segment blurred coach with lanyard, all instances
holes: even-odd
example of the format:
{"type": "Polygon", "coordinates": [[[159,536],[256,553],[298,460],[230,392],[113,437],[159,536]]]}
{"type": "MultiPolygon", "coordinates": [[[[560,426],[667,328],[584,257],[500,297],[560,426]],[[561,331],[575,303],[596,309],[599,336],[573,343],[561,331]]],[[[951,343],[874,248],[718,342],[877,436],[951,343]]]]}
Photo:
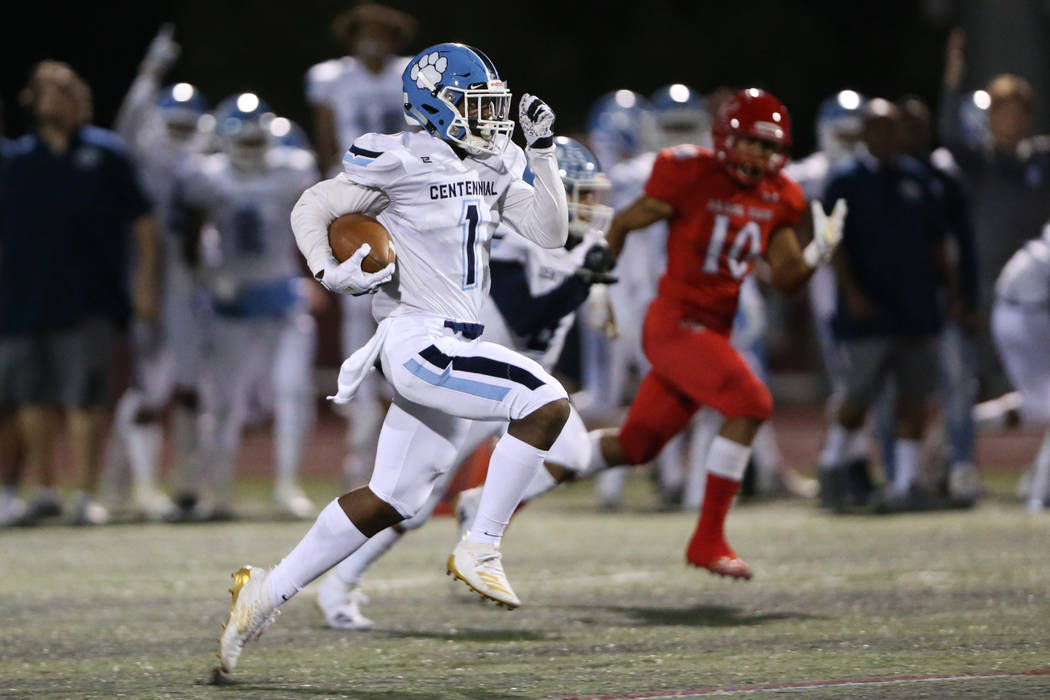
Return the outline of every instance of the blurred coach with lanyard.
{"type": "Polygon", "coordinates": [[[120,141],[113,133],[87,125],[91,111],[88,85],[67,65],[56,61],[43,61],[34,68],[21,100],[33,118],[35,132],[17,141],[0,169],[0,403],[15,406],[18,428],[26,450],[27,466],[40,476],[43,487],[29,511],[28,518],[60,514],[61,508],[55,492],[51,456],[55,435],[52,408],[67,408],[72,460],[81,477],[73,515],[74,523],[99,524],[108,521],[108,513],[95,499],[100,467],[100,426],[107,403],[114,341],[130,310],[128,271],[134,265],[132,295],[135,312],[146,317],[155,313],[155,228],[149,205],[120,141]],[[130,238],[133,230],[136,241],[134,264],[130,238]]]}

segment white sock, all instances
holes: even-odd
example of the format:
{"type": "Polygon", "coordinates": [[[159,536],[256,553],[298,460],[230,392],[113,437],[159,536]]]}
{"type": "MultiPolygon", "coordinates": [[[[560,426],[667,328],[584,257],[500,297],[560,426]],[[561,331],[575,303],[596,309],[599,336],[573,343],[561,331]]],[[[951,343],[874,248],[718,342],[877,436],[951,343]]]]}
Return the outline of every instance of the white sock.
{"type": "Polygon", "coordinates": [[[723,417],[716,410],[705,406],[699,410],[693,421],[693,428],[689,448],[689,462],[690,468],[683,499],[683,505],[688,508],[699,510],[703,502],[704,491],[706,487],[706,462],[712,441],[717,435],[724,421],[723,417]]]}
{"type": "Polygon", "coordinates": [[[659,454],[657,460],[657,467],[660,485],[661,489],[665,492],[671,492],[681,488],[684,480],[682,459],[686,436],[687,431],[683,431],[673,437],[659,454]]]}
{"type": "Polygon", "coordinates": [[[337,577],[347,585],[358,585],[364,573],[405,534],[392,526],[375,535],[337,565],[334,571],[337,577]]]}
{"type": "Polygon", "coordinates": [[[595,473],[601,471],[609,469],[610,465],[607,464],[601,450],[601,440],[607,431],[603,430],[593,430],[586,435],[591,447],[590,458],[588,463],[580,474],[581,478],[595,473]]]}
{"type": "Polygon", "coordinates": [[[297,480],[307,435],[314,420],[312,396],[301,392],[288,395],[282,390],[275,398],[274,421],[274,437],[277,481],[281,484],[293,484],[297,480]]]}
{"type": "Polygon", "coordinates": [[[862,430],[848,430],[835,421],[829,428],[819,460],[818,468],[822,470],[829,470],[841,467],[849,456],[850,448],[855,446],[857,439],[862,430]]]}
{"type": "Polygon", "coordinates": [[[368,539],[352,522],[335,499],[322,510],[312,527],[295,547],[269,574],[268,583],[270,602],[276,608],[291,598],[309,583],[362,546],[368,539]]]}
{"type": "Polygon", "coordinates": [[[133,421],[125,427],[125,433],[128,457],[136,487],[144,490],[153,488],[159,460],[162,441],[161,428],[158,422],[138,423],[133,421]]]}
{"type": "Polygon", "coordinates": [[[545,466],[541,466],[526,488],[521,501],[528,501],[553,489],[560,484],[550,473],[545,466]]]}
{"type": "Polygon", "coordinates": [[[468,535],[468,540],[472,542],[499,545],[503,534],[528,485],[542,465],[547,453],[512,436],[508,433],[500,438],[492,452],[488,473],[474,523],[468,535]]]}
{"type": "Polygon", "coordinates": [[[1050,487],[1050,432],[1047,432],[1037,454],[1033,467],[1029,498],[1027,506],[1030,511],[1039,512],[1043,510],[1048,487],[1050,487]]]}
{"type": "Polygon", "coordinates": [[[172,428],[171,432],[174,456],[175,481],[179,484],[179,488],[195,488],[198,477],[200,434],[200,418],[197,412],[176,402],[172,410],[172,428]]]}
{"type": "Polygon", "coordinates": [[[738,482],[742,480],[747,465],[751,450],[750,446],[743,445],[719,435],[713,439],[707,456],[706,465],[707,471],[727,479],[738,482]]]}
{"type": "Polygon", "coordinates": [[[918,469],[919,440],[911,440],[897,439],[894,446],[895,471],[892,486],[893,493],[900,495],[907,494],[916,476],[918,469]]]}

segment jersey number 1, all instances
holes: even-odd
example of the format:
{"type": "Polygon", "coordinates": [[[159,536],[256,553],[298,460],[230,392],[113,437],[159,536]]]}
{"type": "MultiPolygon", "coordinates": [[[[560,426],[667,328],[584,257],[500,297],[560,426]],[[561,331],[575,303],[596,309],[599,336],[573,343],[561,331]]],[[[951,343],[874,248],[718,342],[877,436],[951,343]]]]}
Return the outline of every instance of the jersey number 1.
{"type": "Polygon", "coordinates": [[[464,269],[462,285],[462,289],[471,289],[477,286],[479,277],[478,264],[478,246],[479,240],[478,231],[481,220],[480,210],[477,201],[464,202],[463,213],[460,226],[464,234],[463,248],[464,260],[464,269]]]}
{"type": "MultiPolygon", "coordinates": [[[[753,221],[748,221],[737,233],[726,256],[727,263],[730,274],[734,279],[742,279],[750,269],[750,259],[760,250],[761,240],[761,227],[753,221]]],[[[719,270],[719,263],[728,235],[730,219],[725,215],[716,215],[714,228],[706,251],[703,271],[708,274],[717,275],[719,270]]]]}

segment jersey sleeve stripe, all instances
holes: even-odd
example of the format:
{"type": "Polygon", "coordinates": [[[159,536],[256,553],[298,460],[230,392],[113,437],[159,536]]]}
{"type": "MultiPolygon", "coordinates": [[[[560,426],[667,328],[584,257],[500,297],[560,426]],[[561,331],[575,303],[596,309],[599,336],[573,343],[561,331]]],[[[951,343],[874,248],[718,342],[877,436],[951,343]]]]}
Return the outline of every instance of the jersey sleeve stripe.
{"type": "Polygon", "coordinates": [[[381,152],[373,151],[361,148],[355,145],[351,145],[349,149],[350,153],[356,156],[361,156],[374,159],[384,154],[381,152]]]}

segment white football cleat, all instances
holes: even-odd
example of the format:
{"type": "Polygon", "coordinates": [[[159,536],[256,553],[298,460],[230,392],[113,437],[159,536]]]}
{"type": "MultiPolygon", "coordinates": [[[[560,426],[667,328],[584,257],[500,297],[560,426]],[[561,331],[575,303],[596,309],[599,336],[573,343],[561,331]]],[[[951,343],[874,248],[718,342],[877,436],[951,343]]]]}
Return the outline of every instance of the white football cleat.
{"type": "Polygon", "coordinates": [[[949,472],[948,487],[949,496],[954,500],[963,503],[975,503],[981,495],[981,481],[977,470],[973,463],[967,462],[952,465],[949,472]]]}
{"type": "Polygon", "coordinates": [[[225,673],[232,672],[246,643],[257,639],[276,619],[279,611],[270,604],[267,582],[269,571],[251,566],[245,566],[232,575],[234,584],[230,591],[232,598],[231,607],[219,639],[220,649],[218,653],[221,669],[225,673]]]}
{"type": "Polygon", "coordinates": [[[135,488],[135,509],[144,518],[151,521],[163,521],[169,519],[177,509],[169,497],[161,491],[152,487],[135,488]]]}
{"type": "Polygon", "coordinates": [[[0,491],[0,527],[4,526],[15,525],[21,523],[28,513],[28,504],[14,493],[4,489],[0,491]]]}
{"type": "Polygon", "coordinates": [[[447,563],[447,573],[455,578],[464,582],[469,588],[483,597],[510,609],[520,608],[520,600],[513,591],[503,569],[501,561],[501,553],[495,545],[468,542],[465,535],[456,546],[447,563]]]}
{"type": "Polygon", "coordinates": [[[369,603],[369,599],[357,585],[347,585],[332,571],[319,582],[317,605],[329,626],[336,629],[351,630],[370,630],[373,626],[373,621],[361,614],[360,605],[369,603]]]}
{"type": "Polygon", "coordinates": [[[457,496],[454,509],[457,522],[457,542],[462,541],[472,525],[478,509],[481,497],[483,487],[479,486],[461,491],[457,496]]]}
{"type": "Polygon", "coordinates": [[[109,511],[95,500],[92,496],[83,492],[79,492],[76,497],[73,517],[71,521],[73,525],[103,525],[108,524],[110,517],[109,511]]]}
{"type": "Polygon", "coordinates": [[[299,486],[295,484],[284,484],[276,487],[274,493],[274,499],[279,508],[286,514],[299,519],[310,519],[316,516],[317,510],[312,500],[307,497],[299,486]]]}

